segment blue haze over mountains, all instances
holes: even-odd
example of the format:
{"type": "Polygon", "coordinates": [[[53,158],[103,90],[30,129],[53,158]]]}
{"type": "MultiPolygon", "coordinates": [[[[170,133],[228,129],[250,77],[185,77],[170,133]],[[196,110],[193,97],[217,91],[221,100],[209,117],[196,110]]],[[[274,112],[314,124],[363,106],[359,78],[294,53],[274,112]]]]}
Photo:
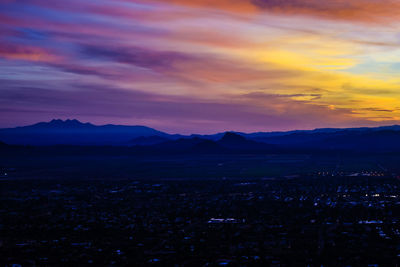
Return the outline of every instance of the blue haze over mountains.
{"type": "Polygon", "coordinates": [[[166,133],[144,126],[103,125],[99,126],[88,123],[83,123],[77,120],[53,120],[49,122],[41,122],[33,125],[13,128],[0,129],[0,141],[6,144],[11,145],[47,146],[62,145],[87,146],[106,146],[147,147],[151,150],[180,151],[195,153],[224,153],[228,151],[249,152],[270,152],[295,149],[302,150],[353,150],[362,151],[395,152],[400,148],[400,126],[396,125],[371,128],[356,128],[336,129],[332,128],[309,130],[300,130],[284,132],[261,132],[251,133],[227,132],[210,135],[203,135],[195,134],[188,136],[166,133]]]}

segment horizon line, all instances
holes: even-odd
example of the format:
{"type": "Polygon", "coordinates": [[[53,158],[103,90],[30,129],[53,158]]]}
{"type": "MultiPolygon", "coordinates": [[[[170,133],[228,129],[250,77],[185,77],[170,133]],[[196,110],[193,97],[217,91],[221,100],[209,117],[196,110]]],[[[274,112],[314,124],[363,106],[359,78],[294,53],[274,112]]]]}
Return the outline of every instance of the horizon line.
{"type": "Polygon", "coordinates": [[[177,133],[171,133],[167,131],[159,130],[157,128],[145,125],[133,124],[115,124],[111,123],[101,124],[95,124],[91,122],[82,122],[81,120],[68,118],[66,119],[62,119],[56,118],[58,119],[52,119],[49,121],[41,121],[34,123],[30,124],[11,127],[1,127],[0,130],[5,129],[11,129],[27,127],[36,125],[42,123],[50,123],[56,121],[60,121],[64,123],[69,121],[76,122],[83,124],[89,124],[97,127],[106,126],[114,126],[137,127],[146,127],[164,133],[172,135],[214,135],[229,132],[241,133],[245,134],[264,133],[282,133],[286,132],[307,131],[312,131],[328,129],[336,130],[357,129],[373,129],[378,128],[389,127],[400,126],[399,124],[372,126],[347,127],[323,127],[307,129],[278,130],[274,131],[258,131],[248,132],[233,130],[225,130],[217,132],[211,133],[199,134],[201,133],[191,133],[187,134],[177,133]]]}

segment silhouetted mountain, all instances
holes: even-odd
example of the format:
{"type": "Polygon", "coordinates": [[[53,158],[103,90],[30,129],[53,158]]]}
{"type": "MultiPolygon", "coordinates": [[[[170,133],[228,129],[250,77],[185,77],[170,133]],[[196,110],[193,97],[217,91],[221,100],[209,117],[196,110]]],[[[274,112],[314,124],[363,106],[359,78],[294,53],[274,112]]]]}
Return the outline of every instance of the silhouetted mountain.
{"type": "Polygon", "coordinates": [[[246,138],[240,135],[233,132],[226,132],[219,141],[220,142],[226,144],[235,144],[240,143],[247,142],[246,138]]]}
{"type": "Polygon", "coordinates": [[[206,141],[206,139],[203,139],[196,137],[192,138],[180,138],[176,140],[169,141],[151,146],[153,148],[159,151],[164,151],[179,152],[188,151],[200,143],[206,141]]]}
{"type": "Polygon", "coordinates": [[[351,129],[347,129],[338,131],[324,132],[306,132],[297,133],[281,136],[277,136],[261,139],[265,142],[277,145],[282,148],[296,150],[345,150],[350,151],[389,152],[397,152],[400,148],[400,131],[396,130],[387,130],[384,128],[379,130],[373,129],[361,129],[357,130],[351,129]]]}
{"type": "Polygon", "coordinates": [[[210,154],[226,153],[230,152],[232,152],[227,149],[221,146],[215,142],[211,140],[202,140],[202,141],[196,144],[190,149],[189,148],[189,152],[193,153],[210,154]]]}
{"type": "Polygon", "coordinates": [[[330,136],[324,139],[309,145],[314,145],[312,146],[325,149],[342,150],[362,151],[389,152],[395,152],[400,151],[400,131],[390,130],[382,130],[378,131],[371,131],[365,132],[361,131],[355,132],[347,132],[340,134],[330,136]]]}
{"type": "Polygon", "coordinates": [[[231,150],[248,151],[261,151],[259,150],[270,151],[277,148],[275,147],[265,143],[260,143],[255,141],[249,140],[239,134],[232,132],[226,132],[222,138],[218,141],[216,142],[222,146],[231,150]]]}
{"type": "Polygon", "coordinates": [[[192,138],[196,137],[209,140],[217,141],[221,139],[225,134],[225,132],[221,132],[223,133],[219,133],[207,135],[193,134],[188,137],[192,138]]]}
{"type": "MultiPolygon", "coordinates": [[[[107,125],[97,126],[90,123],[83,123],[76,120],[53,120],[49,122],[43,122],[28,126],[5,129],[0,129],[0,140],[11,145],[31,145],[35,146],[42,145],[103,146],[134,146],[125,152],[140,153],[156,153],[161,152],[182,153],[267,153],[283,151],[300,151],[304,152],[318,150],[333,150],[364,151],[373,150],[377,152],[395,152],[400,149],[400,126],[396,125],[371,128],[358,128],[338,129],[332,128],[283,132],[264,132],[251,133],[231,132],[219,133],[212,135],[194,135],[188,136],[172,135],[144,126],[137,126],[107,125]]],[[[0,143],[0,147],[6,145],[0,143]]]]}
{"type": "Polygon", "coordinates": [[[197,136],[211,140],[215,140],[218,135],[221,138],[215,142],[222,147],[233,151],[250,152],[263,151],[267,152],[276,151],[286,152],[291,151],[301,151],[306,153],[312,151],[336,150],[358,152],[364,151],[377,152],[395,152],[400,151],[400,126],[395,125],[393,126],[387,126],[371,128],[358,128],[338,129],[330,128],[305,131],[276,132],[268,133],[251,133],[249,134],[237,132],[227,132],[223,135],[219,134],[213,135],[197,136]]]}
{"type": "Polygon", "coordinates": [[[266,137],[253,139],[262,142],[267,142],[272,144],[290,146],[297,145],[301,145],[303,144],[308,146],[309,142],[315,143],[315,142],[323,140],[329,137],[340,135],[341,135],[345,132],[342,131],[338,132],[328,132],[324,133],[320,132],[302,132],[294,133],[286,135],[266,137]]]}
{"type": "Polygon", "coordinates": [[[267,132],[245,133],[237,133],[249,139],[260,142],[265,142],[273,144],[286,144],[303,143],[307,141],[327,138],[326,136],[338,134],[341,135],[345,133],[370,132],[376,132],[385,130],[400,131],[400,125],[391,125],[393,126],[370,127],[348,128],[322,128],[311,130],[298,130],[283,132],[267,132]]]}
{"type": "Polygon", "coordinates": [[[61,144],[88,145],[127,145],[132,138],[143,136],[156,136],[165,137],[170,135],[151,128],[143,126],[106,125],[98,126],[88,123],[82,123],[77,120],[53,120],[49,122],[43,122],[28,126],[4,129],[0,129],[0,139],[10,144],[48,145],[61,144]]]}
{"type": "Polygon", "coordinates": [[[52,121],[48,122],[40,122],[33,125],[21,127],[16,127],[20,129],[22,128],[25,129],[35,130],[33,129],[41,130],[45,129],[49,130],[53,130],[72,129],[91,129],[95,127],[97,127],[96,126],[90,123],[83,123],[75,119],[70,120],[70,119],[64,120],[66,121],[59,119],[53,119],[52,121]]]}
{"type": "Polygon", "coordinates": [[[160,136],[141,136],[131,140],[129,143],[131,145],[136,145],[145,146],[159,144],[168,141],[172,139],[166,137],[160,136]]]}
{"type": "Polygon", "coordinates": [[[276,147],[271,146],[264,143],[258,143],[254,141],[249,140],[237,134],[230,132],[226,132],[220,140],[217,141],[209,140],[197,137],[189,138],[181,138],[177,140],[170,141],[148,147],[156,151],[168,151],[172,153],[182,152],[191,153],[226,153],[249,152],[270,151],[276,147]]]}

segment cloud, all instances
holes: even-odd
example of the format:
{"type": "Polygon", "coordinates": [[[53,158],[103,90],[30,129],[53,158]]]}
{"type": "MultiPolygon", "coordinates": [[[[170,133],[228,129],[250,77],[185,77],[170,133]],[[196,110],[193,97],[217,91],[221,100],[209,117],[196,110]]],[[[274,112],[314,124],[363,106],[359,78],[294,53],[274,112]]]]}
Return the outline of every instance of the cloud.
{"type": "Polygon", "coordinates": [[[57,115],[57,117],[85,119],[89,118],[93,121],[133,124],[140,122],[147,125],[171,132],[192,133],[206,133],[227,130],[256,131],[277,130],[297,128],[309,128],[327,126],[352,125],[361,123],[366,126],[372,124],[367,120],[362,120],[351,117],[350,111],[342,109],[330,110],[326,107],[310,105],[303,101],[297,101],[285,96],[267,95],[250,95],[235,98],[229,103],[211,100],[207,101],[189,97],[146,93],[136,90],[128,90],[112,87],[106,87],[96,84],[64,85],[63,90],[15,85],[10,82],[2,92],[0,113],[7,114],[12,118],[24,115],[26,119],[34,122],[38,116],[48,119],[57,115]],[[70,87],[76,90],[67,89],[70,87]],[[47,110],[47,115],[43,112],[47,110]]]}
{"type": "Polygon", "coordinates": [[[0,57],[7,58],[5,59],[23,60],[41,62],[51,62],[57,60],[57,56],[44,49],[40,47],[7,43],[2,43],[0,46],[0,57]]]}
{"type": "Polygon", "coordinates": [[[246,81],[267,80],[277,79],[290,76],[291,78],[302,74],[294,70],[281,69],[271,64],[266,67],[264,63],[263,69],[259,69],[250,64],[250,62],[240,61],[205,53],[201,54],[185,53],[173,51],[166,51],[149,49],[138,47],[126,47],[122,46],[116,47],[92,45],[82,45],[82,53],[85,57],[95,59],[103,59],[149,69],[183,81],[198,81],[216,83],[227,83],[237,82],[242,83],[246,81]]]}
{"type": "Polygon", "coordinates": [[[124,48],[120,47],[116,48],[108,47],[103,47],[91,45],[84,45],[82,53],[88,57],[97,58],[103,58],[115,61],[117,62],[131,64],[140,67],[148,68],[157,70],[160,69],[172,69],[174,65],[177,61],[187,61],[191,59],[190,56],[180,53],[171,51],[156,51],[138,47],[134,47],[124,48]]]}
{"type": "Polygon", "coordinates": [[[398,39],[396,24],[399,12],[398,4],[393,1],[356,0],[346,1],[289,0],[285,1],[240,0],[146,1],[121,0],[71,1],[54,3],[44,0],[25,0],[1,3],[0,26],[0,83],[1,123],[24,122],[29,118],[30,122],[64,116],[82,118],[89,121],[145,124],[174,132],[180,131],[197,132],[225,130],[270,130],[323,127],[368,125],[400,117],[399,105],[398,70],[393,65],[400,57],[397,47],[398,39]],[[367,27],[362,23],[376,23],[367,27]]]}
{"type": "Polygon", "coordinates": [[[297,15],[306,16],[336,20],[370,23],[390,23],[394,20],[399,20],[400,8],[400,3],[395,0],[380,1],[372,0],[331,0],[327,1],[313,0],[223,0],[218,1],[206,0],[194,0],[190,1],[178,0],[169,0],[166,2],[182,5],[207,8],[211,9],[214,8],[231,12],[250,14],[264,12],[280,15],[297,15]]]}

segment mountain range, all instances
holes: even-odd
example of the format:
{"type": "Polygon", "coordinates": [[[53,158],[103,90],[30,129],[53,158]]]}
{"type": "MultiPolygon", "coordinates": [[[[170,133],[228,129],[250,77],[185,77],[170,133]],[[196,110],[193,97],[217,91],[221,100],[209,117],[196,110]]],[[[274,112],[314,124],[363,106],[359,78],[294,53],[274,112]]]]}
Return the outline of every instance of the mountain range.
{"type": "Polygon", "coordinates": [[[209,135],[201,135],[197,134],[189,135],[170,134],[144,126],[103,125],[97,126],[90,123],[83,123],[77,120],[62,120],[56,119],[49,122],[42,122],[28,126],[0,129],[0,140],[3,148],[5,144],[14,145],[47,146],[62,145],[85,146],[117,146],[130,147],[134,150],[147,151],[168,151],[198,153],[224,153],[239,152],[244,153],[298,150],[347,150],[362,151],[395,152],[400,149],[400,125],[369,128],[330,128],[310,130],[302,130],[283,132],[258,132],[254,133],[226,132],[209,135]]]}
{"type": "Polygon", "coordinates": [[[139,126],[105,125],[97,126],[90,123],[83,123],[77,120],[63,120],[55,119],[49,122],[41,122],[33,125],[13,128],[0,129],[0,140],[9,144],[36,145],[57,145],[61,144],[68,145],[126,145],[134,138],[145,136],[158,136],[162,137],[170,135],[145,126],[139,126]]]}

